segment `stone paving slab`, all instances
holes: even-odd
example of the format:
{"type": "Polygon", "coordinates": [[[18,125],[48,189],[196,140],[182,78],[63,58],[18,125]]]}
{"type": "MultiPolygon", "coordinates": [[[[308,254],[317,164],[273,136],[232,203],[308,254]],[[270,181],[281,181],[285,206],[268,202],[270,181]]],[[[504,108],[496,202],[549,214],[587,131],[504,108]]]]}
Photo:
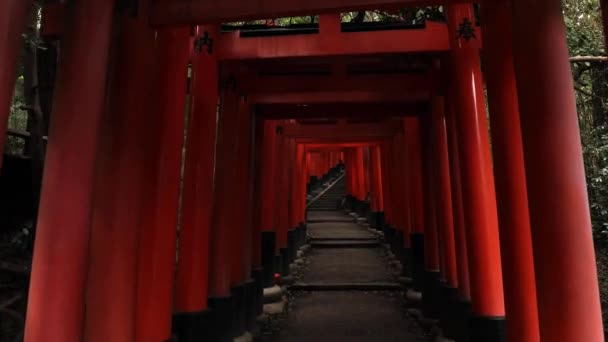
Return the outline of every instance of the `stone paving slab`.
{"type": "Polygon", "coordinates": [[[323,248],[321,249],[313,249],[308,256],[306,265],[303,270],[301,280],[304,283],[324,283],[328,284],[337,283],[381,283],[392,282],[393,278],[388,267],[385,262],[382,249],[376,248],[345,248],[327,249],[323,248]]]}
{"type": "Polygon", "coordinates": [[[347,215],[342,212],[333,210],[335,211],[308,211],[307,218],[308,222],[353,222],[353,218],[347,215]]]}
{"type": "Polygon", "coordinates": [[[308,223],[308,234],[313,238],[320,238],[343,239],[345,240],[361,238],[373,238],[376,236],[363,227],[351,222],[326,222],[322,223],[308,223]]]}
{"type": "Polygon", "coordinates": [[[262,342],[407,342],[422,342],[427,340],[420,337],[417,326],[406,316],[402,307],[402,300],[399,292],[305,292],[297,295],[291,311],[286,321],[281,324],[282,329],[277,335],[264,337],[262,342]]]}

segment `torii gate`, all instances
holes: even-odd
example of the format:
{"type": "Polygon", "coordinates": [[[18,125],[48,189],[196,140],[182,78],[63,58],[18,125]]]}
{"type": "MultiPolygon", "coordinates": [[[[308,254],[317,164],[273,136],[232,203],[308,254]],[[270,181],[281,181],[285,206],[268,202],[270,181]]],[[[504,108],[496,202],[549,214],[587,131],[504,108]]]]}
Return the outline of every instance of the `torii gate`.
{"type": "MultiPolygon", "coordinates": [[[[167,339],[171,329],[172,267],[175,260],[175,232],[170,228],[176,220],[181,145],[184,103],[191,25],[199,25],[197,50],[193,57],[193,104],[185,182],[192,185],[184,195],[182,234],[191,235],[192,246],[181,246],[175,305],[177,326],[189,331],[208,323],[225,338],[232,313],[230,298],[249,299],[251,270],[259,278],[261,251],[248,241],[259,238],[261,225],[248,225],[253,199],[261,191],[250,186],[253,182],[250,142],[267,137],[252,128],[259,118],[280,116],[279,106],[307,105],[294,111],[303,116],[327,104],[345,109],[379,103],[388,108],[432,103],[426,115],[404,119],[404,133],[380,144],[383,183],[405,191],[383,192],[387,221],[410,236],[414,255],[424,247],[423,269],[421,289],[428,315],[438,315],[435,299],[445,297],[449,308],[471,305],[471,341],[504,341],[504,317],[510,319],[507,332],[509,341],[604,341],[589,212],[575,104],[560,4],[557,0],[482,1],[482,31],[474,31],[472,4],[460,1],[326,0],[306,1],[183,0],[141,1],[119,8],[116,39],[112,40],[114,1],[74,0],[57,12],[62,49],[44,179],[25,334],[25,341],[142,341],[167,339]],[[369,89],[330,89],[317,95],[295,90],[287,97],[272,91],[244,99],[237,80],[240,59],[296,58],[388,53],[433,53],[445,58],[437,70],[448,81],[439,89],[380,91],[369,89]],[[425,29],[389,32],[342,33],[335,13],[340,10],[446,4],[448,24],[428,24],[425,29]],[[235,33],[220,37],[218,21],[323,13],[317,36],[238,38],[235,33]],[[479,54],[482,36],[491,117],[493,158],[489,147],[479,54]],[[234,198],[244,198],[242,216],[233,215],[234,198]],[[208,296],[214,311],[213,319],[204,321],[208,296]],[[249,115],[252,103],[265,114],[260,117],[249,115]],[[402,208],[413,214],[408,217],[395,216],[402,208]],[[218,96],[222,100],[218,123],[216,119],[218,96]],[[466,302],[455,303],[454,291],[466,302]],[[400,185],[398,176],[405,174],[406,181],[400,185]]],[[[26,4],[19,0],[0,2],[0,122],[6,121],[20,31],[26,14],[26,4]]],[[[294,182],[299,190],[280,191],[289,187],[275,187],[273,203],[278,211],[277,232],[293,228],[303,216],[287,207],[287,195],[301,194],[303,183],[294,182]]],[[[290,165],[303,166],[304,147],[281,137],[281,154],[294,158],[290,165]]],[[[301,181],[298,167],[278,167],[287,183],[291,172],[301,181]]],[[[239,314],[239,331],[250,322],[251,310],[239,314]]]]}

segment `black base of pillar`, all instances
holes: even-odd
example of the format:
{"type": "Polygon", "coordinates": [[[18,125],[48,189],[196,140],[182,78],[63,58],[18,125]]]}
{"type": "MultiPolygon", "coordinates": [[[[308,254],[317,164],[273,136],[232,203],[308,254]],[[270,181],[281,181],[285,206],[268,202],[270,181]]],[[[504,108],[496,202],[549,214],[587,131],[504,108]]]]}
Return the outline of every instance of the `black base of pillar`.
{"type": "Polygon", "coordinates": [[[410,248],[406,248],[404,247],[402,251],[401,259],[400,259],[402,266],[402,271],[401,276],[406,277],[412,277],[411,263],[412,253],[412,249],[410,248]]]}
{"type": "Polygon", "coordinates": [[[382,226],[383,228],[385,224],[385,214],[382,210],[381,212],[378,212],[378,225],[377,230],[382,230],[382,226]]]}
{"type": "Polygon", "coordinates": [[[411,262],[411,266],[413,282],[413,286],[414,290],[418,291],[422,291],[424,284],[424,245],[424,235],[421,233],[414,233],[411,235],[412,255],[411,262]]]}
{"type": "Polygon", "coordinates": [[[290,274],[289,269],[290,262],[289,261],[289,252],[288,248],[282,248],[280,249],[281,263],[281,268],[280,268],[282,277],[283,276],[287,276],[290,274]]]}
{"type": "Polygon", "coordinates": [[[174,340],[182,342],[196,342],[205,340],[209,337],[209,333],[213,328],[213,323],[211,319],[213,315],[211,310],[205,310],[205,311],[185,313],[174,313],[172,320],[172,331],[174,340]]]}
{"type": "Polygon", "coordinates": [[[209,298],[208,302],[211,309],[210,327],[205,338],[199,340],[223,342],[231,342],[235,336],[238,336],[234,330],[234,318],[236,310],[236,302],[231,295],[228,297],[215,297],[209,298]]]}
{"type": "Polygon", "coordinates": [[[288,239],[288,263],[291,264],[295,261],[296,256],[297,252],[297,246],[296,248],[297,242],[296,234],[296,230],[295,228],[291,230],[290,229],[287,233],[288,239]]]}
{"type": "Polygon", "coordinates": [[[258,315],[258,308],[256,305],[259,299],[258,292],[258,288],[255,280],[253,279],[244,284],[245,295],[244,300],[245,308],[245,330],[251,332],[255,331],[256,325],[256,319],[258,315]]]}
{"type": "Polygon", "coordinates": [[[247,329],[247,289],[248,291],[247,283],[243,283],[243,284],[236,286],[231,289],[233,300],[235,307],[233,314],[233,318],[232,327],[233,337],[237,337],[243,335],[247,329]]]}
{"type": "Polygon", "coordinates": [[[283,263],[283,259],[279,251],[279,255],[275,255],[274,260],[273,279],[273,281],[271,285],[266,287],[271,287],[275,285],[275,279],[274,279],[276,274],[281,274],[282,267],[283,263]]]}
{"type": "Polygon", "coordinates": [[[385,242],[390,246],[392,251],[394,243],[396,231],[394,227],[389,224],[386,224],[383,229],[385,242]]]}
{"type": "Polygon", "coordinates": [[[263,313],[263,307],[264,301],[263,294],[263,290],[266,286],[264,276],[265,278],[265,273],[263,268],[257,268],[252,270],[252,277],[255,283],[253,297],[254,295],[254,309],[256,318],[263,313]]]}
{"type": "Polygon", "coordinates": [[[506,321],[505,317],[486,317],[474,316],[470,318],[470,342],[506,342],[506,321]]]}
{"type": "Polygon", "coordinates": [[[451,287],[442,282],[440,290],[442,294],[440,295],[442,302],[440,317],[440,325],[442,329],[443,336],[452,339],[456,339],[456,333],[457,327],[455,326],[457,323],[456,321],[459,314],[458,309],[458,289],[451,287]]]}
{"type": "Polygon", "coordinates": [[[440,298],[441,294],[440,287],[440,273],[433,271],[425,271],[424,276],[424,285],[422,290],[423,298],[423,309],[425,317],[429,318],[438,319],[440,316],[440,305],[441,301],[440,298]]]}
{"type": "Polygon", "coordinates": [[[367,216],[368,223],[370,227],[370,228],[377,229],[378,229],[379,225],[379,212],[374,211],[370,211],[367,216]]]}
{"type": "Polygon", "coordinates": [[[455,303],[454,311],[453,324],[453,328],[451,332],[454,337],[455,341],[460,342],[470,342],[470,335],[469,331],[470,319],[472,312],[472,305],[470,301],[465,301],[461,299],[457,299],[455,303]]]}
{"type": "Polygon", "coordinates": [[[394,239],[392,247],[393,254],[396,256],[397,260],[402,261],[404,253],[404,235],[402,230],[398,229],[396,229],[394,234],[394,239]]]}
{"type": "Polygon", "coordinates": [[[305,223],[300,223],[297,229],[298,233],[298,249],[299,249],[306,244],[307,228],[307,227],[305,223]]]}
{"type": "Polygon", "coordinates": [[[263,270],[263,279],[265,287],[270,287],[274,285],[275,261],[275,253],[276,237],[276,233],[272,231],[263,231],[261,235],[261,259],[263,270]]]}

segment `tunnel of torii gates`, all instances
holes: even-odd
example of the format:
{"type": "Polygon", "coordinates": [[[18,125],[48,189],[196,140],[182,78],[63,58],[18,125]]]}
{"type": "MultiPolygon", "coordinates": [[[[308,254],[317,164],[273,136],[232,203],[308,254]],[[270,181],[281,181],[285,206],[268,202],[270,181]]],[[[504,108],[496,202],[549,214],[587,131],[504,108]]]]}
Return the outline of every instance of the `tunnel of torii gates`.
{"type": "MultiPolygon", "coordinates": [[[[481,3],[481,27],[476,27],[472,4],[460,1],[330,0],[291,1],[269,0],[180,0],[136,1],[74,0],[44,8],[43,33],[60,41],[61,50],[39,212],[25,332],[26,342],[115,341],[166,341],[174,332],[180,341],[225,341],[243,332],[261,307],[261,288],[272,286],[275,272],[287,277],[285,266],[305,233],[306,184],[345,163],[348,202],[358,204],[370,199],[370,223],[380,226],[409,259],[413,290],[422,292],[425,316],[442,316],[441,325],[448,331],[468,330],[470,341],[604,341],[600,303],[580,138],[560,0],[487,0],[481,3]],[[336,13],[347,10],[384,9],[444,4],[448,22],[385,30],[347,30],[336,13]],[[244,32],[221,32],[220,22],[321,13],[318,27],[291,35],[248,35],[244,32]],[[179,241],[176,249],[179,189],[186,99],[190,93],[179,241]],[[487,87],[492,141],[490,146],[483,84],[487,87]]],[[[0,2],[0,114],[5,125],[28,1],[4,0],[0,2]]]]}

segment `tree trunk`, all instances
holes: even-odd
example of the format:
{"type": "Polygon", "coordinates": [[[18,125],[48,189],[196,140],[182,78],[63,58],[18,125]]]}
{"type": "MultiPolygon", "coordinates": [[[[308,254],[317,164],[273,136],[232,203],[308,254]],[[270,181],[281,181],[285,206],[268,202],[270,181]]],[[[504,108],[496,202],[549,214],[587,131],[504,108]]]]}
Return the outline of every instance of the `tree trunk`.
{"type": "Polygon", "coordinates": [[[27,151],[31,161],[31,170],[32,192],[34,195],[34,213],[37,213],[40,191],[42,175],[44,155],[44,142],[43,140],[45,123],[40,104],[38,85],[38,48],[37,46],[39,37],[38,26],[38,11],[36,6],[32,6],[26,34],[27,40],[24,53],[24,89],[25,109],[28,113],[28,129],[30,132],[30,138],[27,151]]]}

